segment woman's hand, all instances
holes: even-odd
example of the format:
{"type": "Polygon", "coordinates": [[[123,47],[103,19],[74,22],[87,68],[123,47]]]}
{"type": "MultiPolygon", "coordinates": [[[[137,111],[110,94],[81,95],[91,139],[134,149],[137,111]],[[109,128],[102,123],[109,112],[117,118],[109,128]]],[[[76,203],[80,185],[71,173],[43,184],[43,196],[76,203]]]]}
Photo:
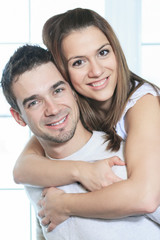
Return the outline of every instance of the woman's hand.
{"type": "Polygon", "coordinates": [[[56,226],[63,222],[69,218],[69,215],[67,215],[67,212],[64,206],[65,198],[65,196],[68,196],[62,190],[52,187],[48,188],[45,188],[42,193],[42,197],[43,197],[38,203],[38,205],[42,208],[39,212],[38,214],[42,219],[41,223],[45,226],[48,225],[47,227],[47,231],[49,232],[56,228],[56,226]]]}
{"type": "Polygon", "coordinates": [[[94,191],[99,190],[104,187],[105,187],[114,183],[122,180],[120,177],[116,176],[112,170],[112,166],[117,165],[122,166],[126,165],[125,164],[119,157],[115,156],[104,160],[99,160],[92,163],[86,163],[79,164],[78,169],[78,177],[77,175],[78,182],[79,182],[89,191],[94,191]]]}

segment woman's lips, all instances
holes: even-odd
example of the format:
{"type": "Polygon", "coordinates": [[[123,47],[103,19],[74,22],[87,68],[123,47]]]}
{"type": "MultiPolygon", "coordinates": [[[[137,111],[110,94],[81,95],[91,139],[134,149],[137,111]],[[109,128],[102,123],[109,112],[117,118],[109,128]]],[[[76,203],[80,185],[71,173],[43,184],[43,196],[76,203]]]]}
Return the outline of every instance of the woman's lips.
{"type": "Polygon", "coordinates": [[[94,88],[97,88],[98,89],[104,86],[108,83],[109,77],[105,77],[107,78],[97,81],[87,84],[94,88]]]}

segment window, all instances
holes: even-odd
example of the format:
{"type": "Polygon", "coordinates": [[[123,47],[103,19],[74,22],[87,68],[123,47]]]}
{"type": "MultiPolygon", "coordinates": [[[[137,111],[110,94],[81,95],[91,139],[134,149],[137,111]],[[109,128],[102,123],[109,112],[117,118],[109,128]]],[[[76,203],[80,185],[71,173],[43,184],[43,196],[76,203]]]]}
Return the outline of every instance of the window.
{"type": "MultiPolygon", "coordinates": [[[[22,185],[16,185],[12,178],[12,170],[17,157],[30,137],[31,133],[27,127],[23,128],[17,124],[11,116],[9,110],[9,106],[3,96],[1,88],[0,89],[0,101],[1,105],[0,112],[0,157],[1,161],[0,174],[0,197],[1,201],[0,208],[1,216],[0,221],[1,231],[1,235],[4,239],[29,240],[35,240],[35,231],[34,212],[27,198],[22,185]]],[[[95,1],[91,0],[82,1],[78,0],[61,0],[57,1],[49,0],[6,0],[1,2],[0,13],[0,27],[1,31],[0,40],[0,51],[1,55],[0,62],[0,74],[2,74],[2,69],[14,51],[20,46],[26,43],[33,43],[42,45],[41,32],[43,24],[47,19],[55,14],[77,7],[91,8],[99,13],[103,16],[105,16],[105,8],[107,9],[106,14],[111,12],[109,6],[114,3],[115,7],[111,13],[113,22],[115,17],[116,19],[115,8],[118,14],[117,4],[119,3],[124,10],[126,6],[125,1],[113,0],[108,0],[108,3],[104,0],[95,1]]],[[[160,33],[159,29],[160,15],[160,0],[142,0],[140,17],[138,14],[138,21],[142,23],[141,48],[141,75],[145,78],[155,83],[160,86],[159,64],[160,48],[160,33]]],[[[134,3],[134,0],[127,0],[126,3],[134,3]]],[[[118,24],[125,24],[125,22],[118,22],[118,24]]]]}

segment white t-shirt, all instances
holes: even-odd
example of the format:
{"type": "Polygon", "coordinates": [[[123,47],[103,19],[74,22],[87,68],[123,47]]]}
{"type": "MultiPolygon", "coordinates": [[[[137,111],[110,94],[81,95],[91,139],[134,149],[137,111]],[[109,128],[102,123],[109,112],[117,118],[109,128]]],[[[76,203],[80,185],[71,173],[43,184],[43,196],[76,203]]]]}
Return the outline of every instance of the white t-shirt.
{"type": "MultiPolygon", "coordinates": [[[[150,84],[146,83],[145,83],[140,87],[133,93],[128,101],[126,106],[121,117],[120,121],[117,123],[116,128],[117,134],[123,138],[121,139],[124,139],[125,141],[127,134],[125,128],[125,117],[128,110],[133,107],[140,98],[147,94],[152,94],[153,96],[157,96],[157,93],[150,84]]],[[[160,95],[160,92],[159,93],[160,95]]]]}
{"type": "MultiPolygon", "coordinates": [[[[46,228],[42,226],[43,231],[44,235],[47,240],[152,240],[160,240],[160,225],[151,220],[146,216],[137,216],[135,217],[128,217],[120,219],[111,220],[95,219],[76,217],[71,217],[67,220],[62,223],[58,226],[51,232],[47,233],[45,230],[46,228]]],[[[72,160],[93,161],[102,159],[117,155],[123,160],[123,144],[121,145],[121,149],[117,152],[106,151],[107,142],[104,143],[104,133],[94,131],[92,136],[85,146],[75,153],[62,160],[72,160]]],[[[25,188],[30,200],[34,207],[37,213],[39,209],[37,203],[41,197],[42,188],[32,187],[26,186],[25,188]]],[[[71,184],[59,187],[61,189],[68,193],[83,193],[87,191],[78,183],[71,184]]],[[[114,166],[113,169],[116,175],[120,176],[121,178],[126,179],[127,178],[125,166],[114,166]]],[[[160,216],[160,209],[157,216],[160,216]]]]}

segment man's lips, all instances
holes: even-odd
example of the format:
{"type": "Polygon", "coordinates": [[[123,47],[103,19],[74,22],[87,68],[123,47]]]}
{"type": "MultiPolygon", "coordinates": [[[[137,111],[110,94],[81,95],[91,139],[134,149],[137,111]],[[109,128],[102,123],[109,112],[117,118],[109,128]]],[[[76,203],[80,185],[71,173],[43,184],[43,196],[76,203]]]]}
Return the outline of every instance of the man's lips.
{"type": "Polygon", "coordinates": [[[67,116],[63,117],[62,119],[55,122],[55,121],[51,123],[45,125],[50,126],[56,126],[61,124],[66,120],[67,116]]]}

